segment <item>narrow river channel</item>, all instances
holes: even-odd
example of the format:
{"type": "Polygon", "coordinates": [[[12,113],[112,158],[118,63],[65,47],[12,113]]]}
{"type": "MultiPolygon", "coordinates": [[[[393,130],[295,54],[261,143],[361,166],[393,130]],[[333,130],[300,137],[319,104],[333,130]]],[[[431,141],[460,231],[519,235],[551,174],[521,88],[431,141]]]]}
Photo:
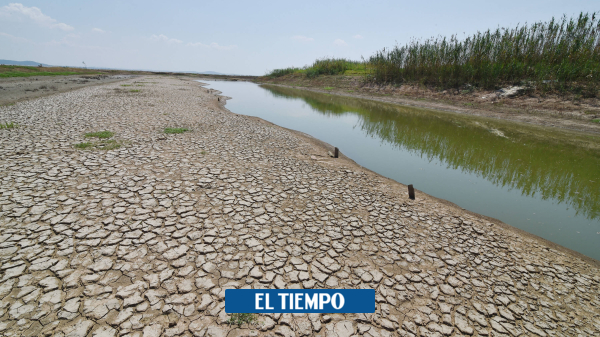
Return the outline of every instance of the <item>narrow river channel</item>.
{"type": "Polygon", "coordinates": [[[467,115],[428,110],[273,86],[261,86],[246,82],[212,81],[201,80],[231,99],[227,101],[227,108],[234,113],[256,116],[281,126],[303,132],[340,148],[341,152],[363,166],[385,176],[405,184],[410,184],[430,195],[450,201],[468,210],[498,219],[506,223],[594,258],[600,261],[600,137],[467,115]]]}

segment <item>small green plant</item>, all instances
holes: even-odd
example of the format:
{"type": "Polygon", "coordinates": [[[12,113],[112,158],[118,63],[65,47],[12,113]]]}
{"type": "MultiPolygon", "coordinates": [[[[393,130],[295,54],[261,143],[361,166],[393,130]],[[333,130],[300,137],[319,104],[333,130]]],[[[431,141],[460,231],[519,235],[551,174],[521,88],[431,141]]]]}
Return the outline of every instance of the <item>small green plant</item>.
{"type": "Polygon", "coordinates": [[[201,154],[204,155],[206,154],[206,151],[201,151],[201,154]]]}
{"type": "Polygon", "coordinates": [[[251,313],[233,313],[227,322],[228,324],[232,325],[236,325],[240,326],[244,324],[248,324],[249,325],[253,324],[257,324],[257,320],[255,315],[251,313]]]}
{"type": "Polygon", "coordinates": [[[112,150],[117,149],[121,147],[121,144],[114,140],[105,140],[103,141],[102,141],[98,144],[95,146],[99,149],[104,150],[112,150]]]}
{"type": "Polygon", "coordinates": [[[129,84],[122,84],[121,86],[125,87],[129,87],[133,85],[129,84]]]}
{"type": "Polygon", "coordinates": [[[185,128],[165,128],[164,131],[164,133],[169,134],[179,134],[183,133],[187,131],[189,131],[189,129],[185,128]]]}
{"type": "Polygon", "coordinates": [[[11,106],[15,105],[14,101],[13,103],[8,103],[1,105],[0,106],[11,106]]]}
{"type": "Polygon", "coordinates": [[[332,90],[335,88],[331,87],[324,87],[324,90],[332,90]]]}
{"type": "Polygon", "coordinates": [[[75,143],[74,147],[81,149],[93,148],[101,150],[112,150],[120,148],[123,145],[122,142],[110,139],[107,139],[114,136],[114,133],[109,131],[99,131],[101,132],[86,133],[84,136],[87,138],[97,138],[101,141],[93,142],[87,142],[76,144],[75,143]]]}
{"type": "Polygon", "coordinates": [[[123,144],[122,143],[115,140],[103,140],[99,142],[86,142],[75,144],[73,146],[78,149],[83,149],[81,150],[89,149],[106,150],[106,151],[120,148],[123,144]]]}
{"type": "Polygon", "coordinates": [[[0,129],[12,129],[17,127],[18,125],[17,123],[11,122],[8,122],[4,123],[0,123],[0,129]]]}
{"type": "Polygon", "coordinates": [[[129,90],[129,92],[135,93],[140,92],[142,91],[138,89],[131,89],[133,90],[129,90]]]}
{"type": "Polygon", "coordinates": [[[74,145],[75,148],[82,149],[86,149],[94,146],[94,144],[89,142],[82,142],[84,143],[79,143],[74,145]]]}
{"type": "Polygon", "coordinates": [[[599,123],[600,125],[600,119],[593,119],[592,122],[597,123],[599,123]]]}
{"type": "Polygon", "coordinates": [[[107,131],[99,131],[101,132],[86,133],[85,136],[87,138],[93,137],[102,139],[106,139],[111,138],[114,134],[113,132],[107,131]]]}

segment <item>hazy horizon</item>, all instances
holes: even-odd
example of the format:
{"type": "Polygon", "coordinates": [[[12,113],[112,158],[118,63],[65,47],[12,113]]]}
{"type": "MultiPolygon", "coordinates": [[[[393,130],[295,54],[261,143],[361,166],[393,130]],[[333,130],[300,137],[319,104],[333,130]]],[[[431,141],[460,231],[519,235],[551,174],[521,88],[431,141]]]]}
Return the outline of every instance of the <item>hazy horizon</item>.
{"type": "Polygon", "coordinates": [[[357,60],[383,48],[406,43],[412,38],[424,38],[456,34],[460,37],[489,29],[548,20],[555,17],[576,15],[581,12],[592,12],[600,9],[595,1],[507,1],[500,3],[486,3],[466,1],[457,4],[443,1],[432,1],[425,6],[411,2],[374,1],[370,2],[344,1],[321,2],[307,1],[297,4],[266,1],[255,3],[232,1],[225,3],[199,3],[191,1],[172,3],[149,1],[131,1],[126,3],[110,0],[99,3],[71,1],[57,3],[48,1],[0,2],[0,59],[20,61],[32,61],[61,66],[83,66],[125,69],[150,69],[160,71],[211,71],[230,74],[261,75],[271,69],[309,64],[320,57],[343,57],[357,60]]]}

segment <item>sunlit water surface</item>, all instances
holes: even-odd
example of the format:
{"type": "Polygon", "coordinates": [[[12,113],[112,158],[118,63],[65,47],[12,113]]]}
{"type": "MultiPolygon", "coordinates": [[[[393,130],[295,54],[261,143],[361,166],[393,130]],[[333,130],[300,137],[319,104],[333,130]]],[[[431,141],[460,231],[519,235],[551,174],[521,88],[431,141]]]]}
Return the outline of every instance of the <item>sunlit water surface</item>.
{"type": "Polygon", "coordinates": [[[261,118],[284,127],[301,131],[340,148],[341,152],[363,166],[385,176],[405,184],[413,184],[416,188],[436,197],[448,200],[468,210],[495,218],[513,226],[600,260],[600,137],[566,132],[555,129],[523,125],[505,121],[407,107],[273,86],[259,86],[251,82],[200,81],[230,97],[226,106],[232,112],[261,118]]]}

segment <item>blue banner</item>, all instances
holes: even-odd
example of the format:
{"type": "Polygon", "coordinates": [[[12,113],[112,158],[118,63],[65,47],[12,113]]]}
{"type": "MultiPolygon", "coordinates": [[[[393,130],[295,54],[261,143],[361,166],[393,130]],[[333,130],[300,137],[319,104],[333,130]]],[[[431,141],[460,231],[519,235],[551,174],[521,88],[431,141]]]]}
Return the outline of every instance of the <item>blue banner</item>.
{"type": "Polygon", "coordinates": [[[253,289],[226,289],[225,294],[225,313],[232,313],[375,313],[375,289],[369,289],[253,289]]]}

